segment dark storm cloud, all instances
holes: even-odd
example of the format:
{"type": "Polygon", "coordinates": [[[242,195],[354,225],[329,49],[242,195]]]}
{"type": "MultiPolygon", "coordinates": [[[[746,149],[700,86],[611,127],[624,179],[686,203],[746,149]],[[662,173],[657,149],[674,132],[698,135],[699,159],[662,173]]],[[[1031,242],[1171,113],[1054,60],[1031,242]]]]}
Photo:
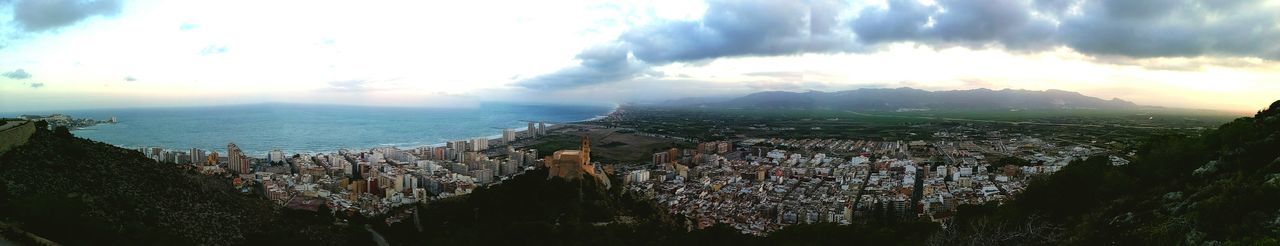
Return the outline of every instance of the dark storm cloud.
{"type": "Polygon", "coordinates": [[[101,0],[91,1],[69,0],[19,0],[14,3],[14,20],[24,31],[37,32],[55,29],[73,24],[90,17],[100,15],[113,15],[119,13],[122,3],[118,0],[101,0]]]}
{"type": "Polygon", "coordinates": [[[591,48],[583,51],[575,57],[581,62],[578,66],[570,67],[551,73],[519,81],[517,85],[527,88],[545,90],[575,87],[592,84],[611,82],[633,78],[651,72],[645,65],[632,61],[628,55],[628,50],[620,46],[604,46],[591,48]]]}
{"type": "Polygon", "coordinates": [[[24,69],[15,69],[17,70],[2,73],[0,76],[15,80],[22,80],[26,79],[31,78],[31,74],[27,73],[24,69]]]}
{"type": "Polygon", "coordinates": [[[839,32],[838,12],[847,7],[843,2],[822,0],[802,1],[727,1],[713,0],[708,2],[708,7],[701,21],[668,21],[642,27],[624,33],[619,39],[631,49],[636,58],[647,63],[662,64],[673,62],[693,61],[723,57],[759,55],[780,55],[813,52],[842,51],[848,49],[847,34],[839,32]]]}

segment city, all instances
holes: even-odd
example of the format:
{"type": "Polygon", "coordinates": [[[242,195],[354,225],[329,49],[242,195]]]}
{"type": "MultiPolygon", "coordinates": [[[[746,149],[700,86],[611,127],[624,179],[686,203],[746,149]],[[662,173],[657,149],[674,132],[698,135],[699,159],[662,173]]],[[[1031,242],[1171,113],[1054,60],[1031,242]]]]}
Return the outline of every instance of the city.
{"type": "MultiPolygon", "coordinates": [[[[1073,162],[1100,155],[1108,158],[1111,166],[1126,166],[1133,153],[1072,142],[1055,136],[1017,134],[1016,127],[970,124],[938,129],[926,140],[903,140],[752,138],[698,142],[690,148],[672,148],[652,154],[652,161],[633,163],[593,163],[581,169],[598,172],[621,181],[627,192],[642,195],[671,212],[688,217],[691,228],[702,229],[723,222],[745,233],[762,236],[789,225],[821,223],[863,223],[872,216],[890,216],[903,219],[921,218],[938,223],[948,220],[960,205],[999,204],[1020,193],[1032,179],[1052,174],[1073,162]]],[[[408,149],[389,147],[321,153],[286,153],[276,149],[261,157],[249,157],[232,142],[221,155],[217,150],[190,149],[186,151],[151,148],[136,148],[153,160],[187,166],[203,174],[229,178],[241,192],[255,194],[292,209],[348,212],[371,216],[388,216],[387,224],[399,222],[406,214],[387,215],[394,209],[468,194],[477,187],[496,185],[527,170],[557,168],[550,153],[524,147],[548,135],[599,134],[588,131],[624,121],[621,112],[598,121],[550,126],[543,122],[529,122],[527,130],[504,129],[500,139],[476,138],[408,149]]],[[[692,137],[673,136],[631,131],[627,134],[691,142],[692,137]]],[[[571,180],[578,175],[560,175],[571,180]]]]}
{"type": "Polygon", "coordinates": [[[0,0],[0,245],[714,245],[757,246],[788,245],[1280,245],[1280,7],[1280,0],[855,0],[234,1],[0,0]]]}

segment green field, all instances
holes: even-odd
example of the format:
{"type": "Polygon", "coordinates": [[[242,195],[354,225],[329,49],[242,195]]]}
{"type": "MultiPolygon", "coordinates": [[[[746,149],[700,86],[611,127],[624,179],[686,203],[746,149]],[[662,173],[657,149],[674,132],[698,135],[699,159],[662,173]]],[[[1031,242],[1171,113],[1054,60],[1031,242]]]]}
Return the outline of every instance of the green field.
{"type": "Polygon", "coordinates": [[[591,143],[593,161],[609,164],[643,163],[649,161],[653,153],[674,147],[687,148],[692,144],[678,144],[672,140],[649,137],[626,133],[621,133],[616,129],[593,129],[585,132],[567,133],[562,133],[541,137],[533,144],[526,146],[526,148],[537,149],[541,155],[546,156],[560,150],[579,150],[581,145],[581,136],[588,135],[591,143]]]}
{"type": "Polygon", "coordinates": [[[1151,136],[1172,134],[1185,135],[1198,135],[1204,130],[1229,121],[1239,116],[1223,112],[1177,109],[1149,108],[1126,110],[1067,109],[1022,111],[998,110],[960,110],[896,112],[874,111],[857,112],[823,109],[734,109],[712,108],[676,108],[628,106],[617,119],[598,121],[591,124],[634,130],[638,132],[691,138],[700,141],[751,138],[811,138],[889,140],[932,140],[938,132],[960,133],[981,139],[991,132],[1035,137],[1070,145],[1092,145],[1114,149],[1127,149],[1151,136]]]}

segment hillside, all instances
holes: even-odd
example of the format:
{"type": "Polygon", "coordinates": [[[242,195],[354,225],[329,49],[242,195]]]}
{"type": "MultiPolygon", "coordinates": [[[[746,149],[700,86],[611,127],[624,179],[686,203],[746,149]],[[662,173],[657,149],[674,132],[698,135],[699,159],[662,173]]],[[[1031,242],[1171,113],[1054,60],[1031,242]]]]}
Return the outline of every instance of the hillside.
{"type": "Polygon", "coordinates": [[[1280,100],[1252,117],[1241,118],[1198,136],[1156,136],[1139,150],[1133,162],[1125,166],[1112,166],[1102,157],[1074,163],[1049,177],[1035,181],[1013,201],[1002,206],[971,207],[960,211],[956,222],[932,238],[941,244],[988,245],[1051,244],[1092,245],[1215,245],[1220,243],[1247,245],[1276,245],[1280,236],[1280,100]]]}
{"type": "MultiPolygon", "coordinates": [[[[157,163],[134,151],[75,137],[63,128],[51,131],[40,125],[27,143],[0,156],[0,222],[64,245],[95,245],[110,242],[137,245],[217,245],[291,243],[343,244],[349,242],[369,242],[365,232],[329,224],[325,215],[281,210],[271,202],[253,195],[239,194],[226,179],[200,175],[173,164],[157,163]]],[[[23,241],[22,237],[4,236],[10,240],[23,241]]]]}
{"type": "Polygon", "coordinates": [[[800,92],[768,91],[720,101],[694,100],[674,100],[664,104],[670,106],[699,106],[737,108],[818,108],[863,111],[880,111],[904,109],[952,109],[975,110],[1032,109],[1123,109],[1140,107],[1134,103],[1118,99],[1106,100],[1088,96],[1075,92],[1056,90],[1037,91],[1004,89],[1000,90],[978,89],[969,90],[929,91],[904,87],[892,89],[867,88],[833,92],[822,92],[818,91],[800,92]]]}

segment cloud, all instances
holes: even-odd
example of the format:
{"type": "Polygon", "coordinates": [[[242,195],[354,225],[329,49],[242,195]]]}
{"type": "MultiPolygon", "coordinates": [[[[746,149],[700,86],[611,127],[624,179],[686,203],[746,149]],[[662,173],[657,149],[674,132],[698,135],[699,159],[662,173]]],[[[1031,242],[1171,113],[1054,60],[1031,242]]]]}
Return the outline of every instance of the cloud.
{"type": "Polygon", "coordinates": [[[812,0],[779,1],[759,0],[732,1],[708,0],[708,6],[701,20],[660,20],[625,31],[610,46],[622,50],[613,50],[612,61],[626,61],[627,66],[594,66],[587,64],[603,58],[584,53],[577,55],[584,64],[518,82],[520,86],[539,89],[581,86],[632,79],[650,66],[674,63],[699,64],[720,58],[750,56],[776,56],[812,53],[836,53],[869,51],[886,44],[909,42],[935,47],[995,48],[1021,52],[1050,51],[1065,47],[1089,56],[1114,56],[1139,59],[1158,58],[1259,58],[1273,61],[1280,60],[1280,6],[1262,0],[1226,0],[1206,1],[1182,0],[887,0],[885,4],[851,9],[842,1],[812,0]]]}
{"type": "MultiPolygon", "coordinates": [[[[1050,19],[1034,17],[1032,4],[1026,1],[1014,0],[939,0],[936,5],[927,5],[915,0],[890,0],[886,8],[867,8],[862,10],[860,16],[852,21],[851,25],[860,42],[871,44],[884,42],[913,41],[942,46],[958,45],[969,46],[982,46],[990,44],[1001,44],[1008,48],[1023,49],[1049,47],[1054,36],[1054,24],[1050,19]]],[[[1046,3],[1050,8],[1055,7],[1046,3]]]]}
{"type": "Polygon", "coordinates": [[[30,82],[30,87],[33,88],[40,88],[45,86],[45,83],[35,82],[31,83],[30,82]]]}
{"type": "Polygon", "coordinates": [[[0,76],[15,80],[22,80],[27,79],[32,77],[31,74],[27,73],[24,69],[16,69],[16,70],[0,74],[0,76]]]}
{"type": "Polygon", "coordinates": [[[629,56],[629,51],[619,45],[595,47],[585,50],[576,56],[581,64],[551,73],[519,81],[516,85],[531,89],[546,90],[576,87],[593,84],[612,82],[630,79],[653,73],[647,66],[636,61],[629,56]]]}
{"type": "Polygon", "coordinates": [[[701,21],[666,21],[633,29],[621,35],[620,40],[630,48],[636,58],[647,63],[662,64],[673,62],[683,62],[724,57],[762,55],[781,55],[811,52],[824,52],[845,51],[851,49],[847,32],[839,29],[838,11],[847,7],[843,2],[823,0],[797,1],[731,1],[713,0],[708,2],[708,7],[701,21]]]}
{"type": "Polygon", "coordinates": [[[939,46],[962,45],[969,46],[1000,45],[1010,49],[1029,50],[1043,50],[1064,45],[1082,53],[1093,55],[1118,55],[1138,58],[1216,56],[1239,57],[1256,57],[1280,61],[1280,18],[1276,13],[1280,10],[1259,0],[1198,1],[1182,0],[1035,0],[1030,2],[1015,0],[939,0],[936,5],[927,5],[915,0],[890,0],[887,7],[863,9],[860,16],[852,21],[851,26],[860,42],[871,44],[885,42],[912,41],[939,46]],[[1079,12],[1068,14],[1072,8],[1079,12]]]}
{"type": "Polygon", "coordinates": [[[130,82],[134,81],[138,80],[137,79],[131,76],[126,76],[124,79],[124,81],[130,82]]]}
{"type": "Polygon", "coordinates": [[[210,55],[221,54],[226,53],[228,49],[227,48],[226,46],[216,45],[210,45],[205,47],[200,51],[201,56],[202,55],[210,55]]]}
{"type": "Polygon", "coordinates": [[[110,16],[119,13],[122,3],[118,0],[95,0],[91,1],[69,0],[18,0],[14,5],[14,20],[23,31],[34,32],[47,31],[74,24],[90,17],[99,15],[110,16]]]}
{"type": "Polygon", "coordinates": [[[359,79],[335,81],[328,82],[329,86],[322,89],[320,91],[343,92],[367,92],[393,90],[403,88],[403,85],[396,82],[403,78],[393,78],[391,79],[383,79],[379,80],[371,79],[359,79]]]}
{"type": "Polygon", "coordinates": [[[366,91],[370,89],[369,86],[370,80],[345,80],[341,81],[330,81],[328,89],[336,91],[344,91],[351,92],[366,91]]]}
{"type": "Polygon", "coordinates": [[[1198,4],[1194,2],[1175,0],[1145,0],[1141,1],[1092,1],[1082,3],[1080,7],[1086,14],[1065,18],[1059,30],[1061,42],[1078,51],[1089,54],[1119,55],[1139,58],[1162,57],[1227,56],[1232,57],[1254,57],[1280,61],[1280,9],[1265,6],[1259,1],[1219,1],[1215,4],[1198,4]]]}
{"type": "Polygon", "coordinates": [[[924,27],[929,21],[930,16],[938,11],[937,7],[925,5],[916,0],[889,0],[885,9],[867,8],[862,10],[859,18],[852,22],[852,28],[862,42],[872,43],[907,40],[917,38],[924,27]]]}
{"type": "Polygon", "coordinates": [[[680,62],[694,62],[724,57],[796,54],[814,52],[834,52],[851,50],[850,34],[839,27],[838,11],[847,7],[843,2],[831,0],[787,1],[769,1],[765,0],[739,1],[712,0],[708,2],[708,7],[702,20],[690,21],[662,21],[627,31],[620,36],[617,42],[588,49],[577,55],[582,64],[544,75],[518,81],[516,85],[527,88],[540,90],[575,87],[631,79],[653,73],[649,66],[680,62]]]}

